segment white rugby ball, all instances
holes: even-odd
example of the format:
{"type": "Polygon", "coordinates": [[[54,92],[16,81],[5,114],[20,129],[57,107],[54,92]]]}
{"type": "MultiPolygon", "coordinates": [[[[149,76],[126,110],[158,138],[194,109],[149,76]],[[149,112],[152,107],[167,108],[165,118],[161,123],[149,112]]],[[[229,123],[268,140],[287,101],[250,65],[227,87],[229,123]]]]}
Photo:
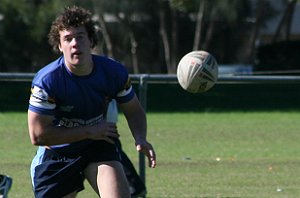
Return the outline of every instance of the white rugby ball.
{"type": "Polygon", "coordinates": [[[215,84],[217,80],[218,76],[218,64],[216,60],[209,52],[203,51],[192,51],[181,58],[180,62],[178,64],[177,71],[177,75],[178,81],[181,87],[185,90],[192,93],[198,93],[205,92],[212,88],[215,84]]]}

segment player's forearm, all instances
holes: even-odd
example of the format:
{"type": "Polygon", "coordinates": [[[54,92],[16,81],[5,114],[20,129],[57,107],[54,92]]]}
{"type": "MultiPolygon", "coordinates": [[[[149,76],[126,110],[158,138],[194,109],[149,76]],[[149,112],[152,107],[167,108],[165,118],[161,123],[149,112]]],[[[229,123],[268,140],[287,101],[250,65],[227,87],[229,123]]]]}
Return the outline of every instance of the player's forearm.
{"type": "Polygon", "coordinates": [[[136,142],[139,142],[146,141],[147,129],[146,115],[144,110],[141,105],[136,95],[133,99],[126,103],[120,104],[119,105],[120,108],[124,114],[126,118],[129,127],[136,142]]]}
{"type": "Polygon", "coordinates": [[[58,126],[53,125],[53,122],[55,118],[52,116],[41,115],[37,113],[30,111],[28,111],[28,125],[30,137],[32,144],[37,145],[55,145],[69,143],[89,138],[90,127],[86,126],[87,127],[77,127],[69,128],[58,126]]]}
{"type": "Polygon", "coordinates": [[[49,126],[41,128],[39,127],[32,128],[30,132],[31,136],[31,140],[32,144],[37,145],[47,145],[47,146],[63,144],[70,143],[86,139],[89,137],[87,127],[79,127],[69,128],[54,126],[49,126]]]}
{"type": "Polygon", "coordinates": [[[128,125],[134,138],[136,142],[139,142],[146,141],[147,131],[147,127],[146,116],[143,111],[139,113],[135,114],[135,116],[132,116],[128,118],[127,117],[128,125]]]}

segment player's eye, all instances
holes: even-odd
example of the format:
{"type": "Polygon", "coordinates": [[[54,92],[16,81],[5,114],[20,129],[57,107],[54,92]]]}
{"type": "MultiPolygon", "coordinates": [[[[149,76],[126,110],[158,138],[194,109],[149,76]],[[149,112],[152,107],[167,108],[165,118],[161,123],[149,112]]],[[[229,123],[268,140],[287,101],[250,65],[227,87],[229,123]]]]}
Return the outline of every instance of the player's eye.
{"type": "Polygon", "coordinates": [[[73,38],[71,37],[64,37],[63,41],[67,42],[71,42],[73,38]]]}
{"type": "Polygon", "coordinates": [[[85,35],[84,34],[80,34],[75,37],[77,41],[78,40],[79,42],[79,40],[83,40],[85,37],[85,35]]]}
{"type": "Polygon", "coordinates": [[[77,38],[75,39],[81,39],[85,36],[81,35],[79,35],[75,37],[77,38]]]}

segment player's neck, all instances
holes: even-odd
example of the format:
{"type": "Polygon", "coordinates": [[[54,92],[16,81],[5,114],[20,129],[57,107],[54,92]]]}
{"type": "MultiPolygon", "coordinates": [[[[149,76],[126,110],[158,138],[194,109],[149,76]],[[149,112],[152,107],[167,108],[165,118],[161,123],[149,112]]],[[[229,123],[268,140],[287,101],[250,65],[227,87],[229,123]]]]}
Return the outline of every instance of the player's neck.
{"type": "Polygon", "coordinates": [[[88,62],[89,63],[75,65],[71,64],[66,64],[67,67],[70,72],[75,75],[80,76],[85,76],[90,74],[91,73],[92,73],[94,65],[92,60],[88,62]]]}

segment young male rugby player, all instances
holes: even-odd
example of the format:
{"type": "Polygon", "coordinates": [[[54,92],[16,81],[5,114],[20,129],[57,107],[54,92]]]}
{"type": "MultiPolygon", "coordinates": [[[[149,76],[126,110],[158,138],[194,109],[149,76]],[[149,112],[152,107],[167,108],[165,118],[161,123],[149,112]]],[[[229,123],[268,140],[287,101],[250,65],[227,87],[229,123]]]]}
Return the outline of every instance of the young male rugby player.
{"type": "Polygon", "coordinates": [[[66,9],[53,21],[49,35],[49,41],[55,50],[62,53],[62,56],[50,63],[39,71],[33,79],[28,112],[28,124],[30,137],[32,144],[39,146],[31,166],[32,183],[35,197],[75,197],[78,192],[83,189],[83,180],[87,179],[94,190],[102,198],[123,198],[130,197],[129,187],[119,157],[119,152],[112,139],[119,137],[115,123],[106,122],[104,118],[105,108],[111,99],[115,99],[126,118],[130,129],[135,140],[137,150],[145,154],[149,160],[149,166],[153,168],[156,166],[156,156],[153,148],[146,138],[146,115],[138,100],[130,83],[128,74],[124,66],[118,62],[106,57],[91,54],[91,50],[97,43],[94,25],[91,18],[91,14],[88,10],[74,6],[66,9]]]}

